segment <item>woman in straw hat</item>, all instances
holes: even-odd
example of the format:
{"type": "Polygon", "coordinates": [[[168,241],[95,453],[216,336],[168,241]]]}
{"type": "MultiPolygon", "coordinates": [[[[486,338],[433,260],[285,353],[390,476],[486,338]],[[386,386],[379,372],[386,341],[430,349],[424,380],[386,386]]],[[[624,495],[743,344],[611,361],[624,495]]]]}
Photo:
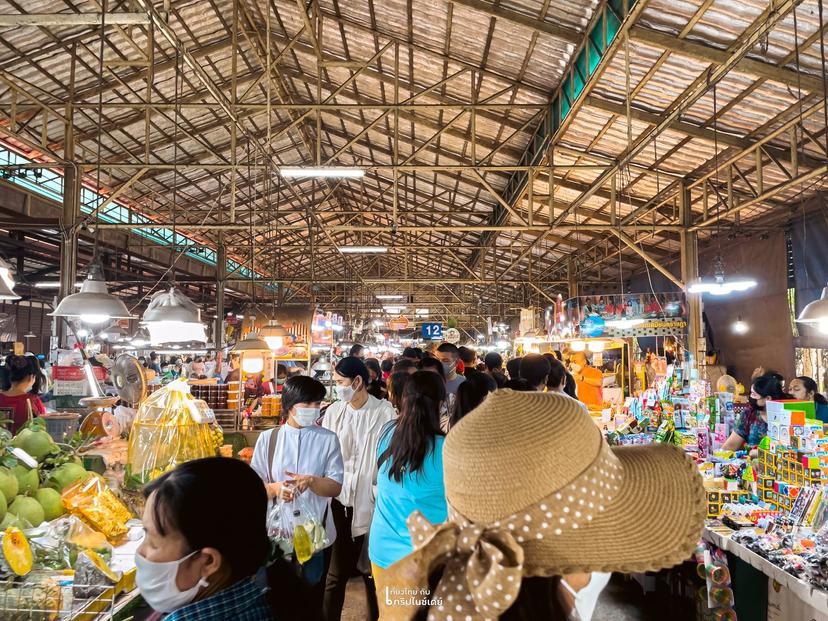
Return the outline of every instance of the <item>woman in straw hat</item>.
{"type": "Polygon", "coordinates": [[[704,489],[695,465],[678,448],[666,445],[609,447],[594,423],[576,401],[558,394],[503,390],[494,393],[454,428],[445,440],[443,454],[448,521],[434,526],[416,511],[407,520],[415,550],[386,570],[383,621],[427,618],[433,621],[589,618],[608,572],[643,572],[672,567],[690,558],[698,542],[705,517],[704,489]],[[639,525],[644,522],[671,525],[656,537],[639,525]]]}

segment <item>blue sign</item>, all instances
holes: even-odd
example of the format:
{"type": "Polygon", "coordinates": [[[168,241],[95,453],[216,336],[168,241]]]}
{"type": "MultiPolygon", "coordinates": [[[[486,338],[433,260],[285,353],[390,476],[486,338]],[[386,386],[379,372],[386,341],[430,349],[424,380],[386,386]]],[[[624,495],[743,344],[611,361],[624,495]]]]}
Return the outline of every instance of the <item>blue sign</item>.
{"type": "Polygon", "coordinates": [[[597,337],[603,334],[605,326],[605,321],[600,315],[588,315],[580,325],[580,336],[585,337],[597,337]]]}
{"type": "Polygon", "coordinates": [[[439,323],[423,323],[421,329],[422,338],[428,340],[441,340],[443,337],[443,326],[439,323]]]}

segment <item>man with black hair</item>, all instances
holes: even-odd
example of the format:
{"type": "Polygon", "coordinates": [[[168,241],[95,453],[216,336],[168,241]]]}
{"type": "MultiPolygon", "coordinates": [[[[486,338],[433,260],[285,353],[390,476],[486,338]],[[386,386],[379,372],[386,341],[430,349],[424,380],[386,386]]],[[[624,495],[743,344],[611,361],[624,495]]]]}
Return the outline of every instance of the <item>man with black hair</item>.
{"type": "Polygon", "coordinates": [[[476,361],[477,356],[475,350],[464,346],[458,348],[459,356],[463,363],[464,370],[463,375],[468,377],[469,371],[475,371],[476,361]]]}
{"type": "Polygon", "coordinates": [[[528,354],[521,359],[519,369],[520,379],[525,380],[530,387],[535,391],[542,392],[546,389],[547,380],[551,370],[549,361],[542,354],[528,354]]]}
{"type": "Polygon", "coordinates": [[[391,373],[392,374],[399,372],[406,372],[412,374],[418,370],[418,366],[415,362],[410,359],[406,358],[402,358],[396,362],[393,366],[391,373]]]}
{"type": "Polygon", "coordinates": [[[513,358],[507,361],[506,366],[509,378],[513,380],[520,378],[520,363],[522,358],[518,357],[517,358],[513,358]]]}
{"type": "Polygon", "coordinates": [[[150,353],[149,363],[147,364],[147,368],[155,371],[157,375],[161,376],[161,369],[159,361],[159,356],[155,351],[150,353]]]}
{"type": "Polygon", "coordinates": [[[492,376],[497,384],[498,388],[503,388],[507,380],[503,372],[503,360],[501,355],[496,352],[490,352],[485,355],[484,362],[486,373],[492,376]]]}
{"type": "Polygon", "coordinates": [[[465,381],[465,377],[456,372],[457,365],[459,358],[459,349],[453,344],[445,342],[440,344],[435,353],[435,357],[441,362],[443,368],[446,381],[446,387],[447,393],[456,396],[459,386],[465,381]]]}
{"type": "Polygon", "coordinates": [[[402,358],[417,363],[422,360],[423,354],[422,350],[416,347],[406,347],[402,354],[402,358]]]}
{"type": "Polygon", "coordinates": [[[356,343],[351,347],[349,352],[349,356],[364,360],[365,357],[364,348],[361,344],[356,343]]]}

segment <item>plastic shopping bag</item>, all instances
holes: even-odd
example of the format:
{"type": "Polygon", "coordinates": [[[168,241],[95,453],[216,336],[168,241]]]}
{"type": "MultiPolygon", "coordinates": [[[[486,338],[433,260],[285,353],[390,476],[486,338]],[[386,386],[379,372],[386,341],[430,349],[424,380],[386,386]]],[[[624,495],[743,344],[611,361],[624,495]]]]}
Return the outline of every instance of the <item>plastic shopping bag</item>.
{"type": "Polygon", "coordinates": [[[128,463],[126,467],[124,483],[128,489],[138,489],[183,462],[216,455],[217,447],[213,424],[215,420],[214,416],[204,403],[193,398],[185,380],[176,380],[151,394],[140,406],[130,432],[128,448],[128,463]]]}
{"type": "Polygon", "coordinates": [[[305,495],[297,493],[292,502],[285,502],[280,499],[275,499],[268,517],[268,535],[285,556],[292,556],[299,564],[304,564],[318,552],[331,544],[324,526],[319,517],[314,515],[305,495]]]}

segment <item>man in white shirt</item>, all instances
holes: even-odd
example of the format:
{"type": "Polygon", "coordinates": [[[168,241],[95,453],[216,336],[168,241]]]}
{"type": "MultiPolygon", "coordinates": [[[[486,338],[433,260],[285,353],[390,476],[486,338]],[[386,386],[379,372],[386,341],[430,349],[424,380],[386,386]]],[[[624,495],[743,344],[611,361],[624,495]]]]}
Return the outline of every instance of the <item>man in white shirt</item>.
{"type": "Polygon", "coordinates": [[[322,426],[336,433],[340,443],[344,465],[344,477],[341,494],[332,502],[331,509],[338,536],[334,544],[325,593],[324,616],[327,621],[337,621],[341,616],[347,583],[356,568],[360,570],[365,581],[369,620],[377,620],[378,614],[375,591],[368,562],[360,563],[364,547],[367,560],[367,546],[366,537],[373,515],[375,500],[377,468],[377,448],[383,427],[397,416],[389,401],[377,399],[366,392],[370,376],[363,361],[349,355],[335,366],[334,375],[338,400],[327,409],[322,426]]]}

